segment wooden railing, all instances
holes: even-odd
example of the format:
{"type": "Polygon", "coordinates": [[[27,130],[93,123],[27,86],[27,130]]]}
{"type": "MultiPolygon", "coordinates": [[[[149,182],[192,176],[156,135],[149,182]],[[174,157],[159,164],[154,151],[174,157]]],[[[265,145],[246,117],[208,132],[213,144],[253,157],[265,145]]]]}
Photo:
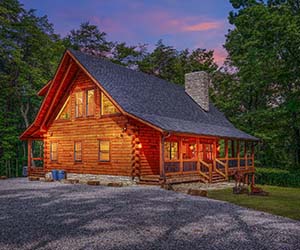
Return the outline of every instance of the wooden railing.
{"type": "Polygon", "coordinates": [[[200,172],[199,170],[200,175],[201,175],[205,178],[211,182],[212,178],[212,165],[204,161],[200,160],[200,172]]]}
{"type": "Polygon", "coordinates": [[[215,171],[222,176],[227,180],[228,178],[228,164],[221,161],[217,159],[215,161],[215,171]]]}

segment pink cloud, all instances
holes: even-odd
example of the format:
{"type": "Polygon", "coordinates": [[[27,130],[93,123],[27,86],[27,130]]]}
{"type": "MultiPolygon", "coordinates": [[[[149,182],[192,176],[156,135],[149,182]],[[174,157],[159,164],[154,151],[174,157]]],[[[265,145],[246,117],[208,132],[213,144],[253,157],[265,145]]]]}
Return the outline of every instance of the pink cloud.
{"type": "Polygon", "coordinates": [[[219,21],[213,21],[211,22],[204,22],[193,25],[190,25],[183,27],[184,32],[185,31],[189,31],[193,32],[198,31],[204,31],[218,29],[223,27],[223,23],[219,21]]]}

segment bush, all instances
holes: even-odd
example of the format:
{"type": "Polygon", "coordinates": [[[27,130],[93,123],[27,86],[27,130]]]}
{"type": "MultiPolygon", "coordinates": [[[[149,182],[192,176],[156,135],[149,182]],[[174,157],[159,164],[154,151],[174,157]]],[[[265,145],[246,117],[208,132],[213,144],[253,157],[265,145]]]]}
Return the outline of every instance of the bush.
{"type": "Polygon", "coordinates": [[[258,184],[267,185],[271,185],[289,187],[300,187],[300,172],[291,172],[287,170],[282,170],[271,168],[256,168],[256,183],[258,184]]]}

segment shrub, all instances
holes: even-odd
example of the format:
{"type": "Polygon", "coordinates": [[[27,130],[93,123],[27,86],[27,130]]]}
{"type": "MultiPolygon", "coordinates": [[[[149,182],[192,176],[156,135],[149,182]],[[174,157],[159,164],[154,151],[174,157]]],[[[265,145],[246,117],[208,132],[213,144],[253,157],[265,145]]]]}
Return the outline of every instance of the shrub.
{"type": "Polygon", "coordinates": [[[287,170],[283,170],[271,168],[256,168],[256,182],[257,184],[268,185],[282,186],[289,187],[300,187],[300,172],[291,172],[287,170]]]}

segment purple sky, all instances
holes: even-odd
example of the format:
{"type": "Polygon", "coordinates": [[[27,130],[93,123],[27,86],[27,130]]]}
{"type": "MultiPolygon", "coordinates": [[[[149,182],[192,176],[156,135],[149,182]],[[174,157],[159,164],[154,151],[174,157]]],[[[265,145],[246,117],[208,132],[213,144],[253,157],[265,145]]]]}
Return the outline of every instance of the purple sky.
{"type": "Polygon", "coordinates": [[[100,30],[106,32],[110,40],[115,41],[124,41],[130,45],[147,43],[152,47],[159,39],[163,39],[165,44],[174,46],[178,49],[190,48],[191,49],[199,48],[215,49],[215,59],[220,65],[223,61],[226,53],[222,47],[225,41],[225,36],[230,26],[227,21],[227,17],[231,7],[229,0],[139,0],[36,0],[20,0],[24,5],[26,9],[32,8],[37,10],[38,15],[47,15],[51,23],[53,23],[56,32],[64,36],[72,29],[79,27],[80,23],[88,21],[99,26],[100,30]]]}

